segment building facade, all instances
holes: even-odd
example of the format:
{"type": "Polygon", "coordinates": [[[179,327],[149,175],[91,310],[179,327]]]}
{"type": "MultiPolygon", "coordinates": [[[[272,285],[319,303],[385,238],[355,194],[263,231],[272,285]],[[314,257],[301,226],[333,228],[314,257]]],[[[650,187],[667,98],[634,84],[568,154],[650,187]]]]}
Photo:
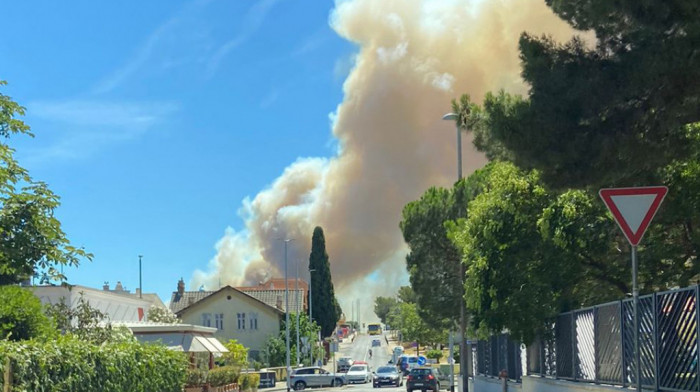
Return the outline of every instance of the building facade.
{"type": "Polygon", "coordinates": [[[190,292],[184,291],[184,282],[180,281],[178,285],[178,291],[174,292],[170,304],[170,309],[186,324],[192,324],[216,328],[215,337],[224,344],[233,339],[248,348],[250,359],[258,359],[267,341],[270,337],[279,335],[284,312],[277,308],[269,305],[231,286],[225,286],[216,291],[200,291],[190,292]]]}

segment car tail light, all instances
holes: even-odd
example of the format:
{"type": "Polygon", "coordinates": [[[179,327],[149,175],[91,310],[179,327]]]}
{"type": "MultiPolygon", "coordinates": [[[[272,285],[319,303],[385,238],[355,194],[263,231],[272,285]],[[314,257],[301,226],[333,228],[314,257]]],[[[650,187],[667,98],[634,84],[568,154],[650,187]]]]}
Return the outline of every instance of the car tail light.
{"type": "Polygon", "coordinates": [[[433,380],[434,378],[435,377],[431,374],[427,376],[428,380],[433,380]]]}
{"type": "Polygon", "coordinates": [[[408,376],[407,380],[410,381],[412,380],[412,375],[408,375],[408,376]]]}

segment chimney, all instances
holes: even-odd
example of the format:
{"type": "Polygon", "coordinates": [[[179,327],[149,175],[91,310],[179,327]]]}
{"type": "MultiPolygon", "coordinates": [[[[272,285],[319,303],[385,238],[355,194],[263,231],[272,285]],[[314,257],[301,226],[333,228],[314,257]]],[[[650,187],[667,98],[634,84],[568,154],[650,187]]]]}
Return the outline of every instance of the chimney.
{"type": "Polygon", "coordinates": [[[105,291],[109,291],[109,282],[107,281],[105,281],[103,286],[103,290],[105,291]]]}
{"type": "Polygon", "coordinates": [[[120,292],[124,290],[121,282],[119,281],[118,281],[115,287],[115,290],[114,291],[120,292]]]}
{"type": "Polygon", "coordinates": [[[182,277],[178,282],[177,287],[177,292],[179,295],[180,296],[184,295],[185,287],[184,281],[182,277]]]}
{"type": "Polygon", "coordinates": [[[282,297],[283,296],[279,295],[277,297],[277,305],[276,305],[279,310],[284,310],[282,304],[282,297]]]}

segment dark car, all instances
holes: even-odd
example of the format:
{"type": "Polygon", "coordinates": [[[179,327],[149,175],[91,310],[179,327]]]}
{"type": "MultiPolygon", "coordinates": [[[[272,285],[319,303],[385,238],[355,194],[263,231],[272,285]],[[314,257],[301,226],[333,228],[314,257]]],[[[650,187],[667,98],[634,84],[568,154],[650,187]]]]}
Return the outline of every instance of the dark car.
{"type": "Polygon", "coordinates": [[[399,386],[403,385],[403,375],[398,371],[396,367],[392,366],[383,366],[378,368],[376,372],[373,375],[373,387],[376,388],[380,387],[384,385],[390,385],[399,386]]]}
{"type": "Polygon", "coordinates": [[[417,367],[411,370],[406,381],[407,392],[411,392],[417,390],[439,392],[440,388],[439,376],[440,376],[438,369],[427,367],[417,367]]]}

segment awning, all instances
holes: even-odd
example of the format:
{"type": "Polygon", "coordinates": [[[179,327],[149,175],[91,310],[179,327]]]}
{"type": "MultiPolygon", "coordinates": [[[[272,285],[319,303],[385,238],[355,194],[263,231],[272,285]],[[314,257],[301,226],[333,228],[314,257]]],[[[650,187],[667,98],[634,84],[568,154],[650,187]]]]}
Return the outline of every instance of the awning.
{"type": "Polygon", "coordinates": [[[165,345],[174,350],[188,352],[224,353],[229,351],[214,337],[209,337],[189,332],[166,332],[164,333],[150,333],[144,334],[134,333],[134,336],[141,342],[147,342],[151,343],[160,342],[165,345]]]}

